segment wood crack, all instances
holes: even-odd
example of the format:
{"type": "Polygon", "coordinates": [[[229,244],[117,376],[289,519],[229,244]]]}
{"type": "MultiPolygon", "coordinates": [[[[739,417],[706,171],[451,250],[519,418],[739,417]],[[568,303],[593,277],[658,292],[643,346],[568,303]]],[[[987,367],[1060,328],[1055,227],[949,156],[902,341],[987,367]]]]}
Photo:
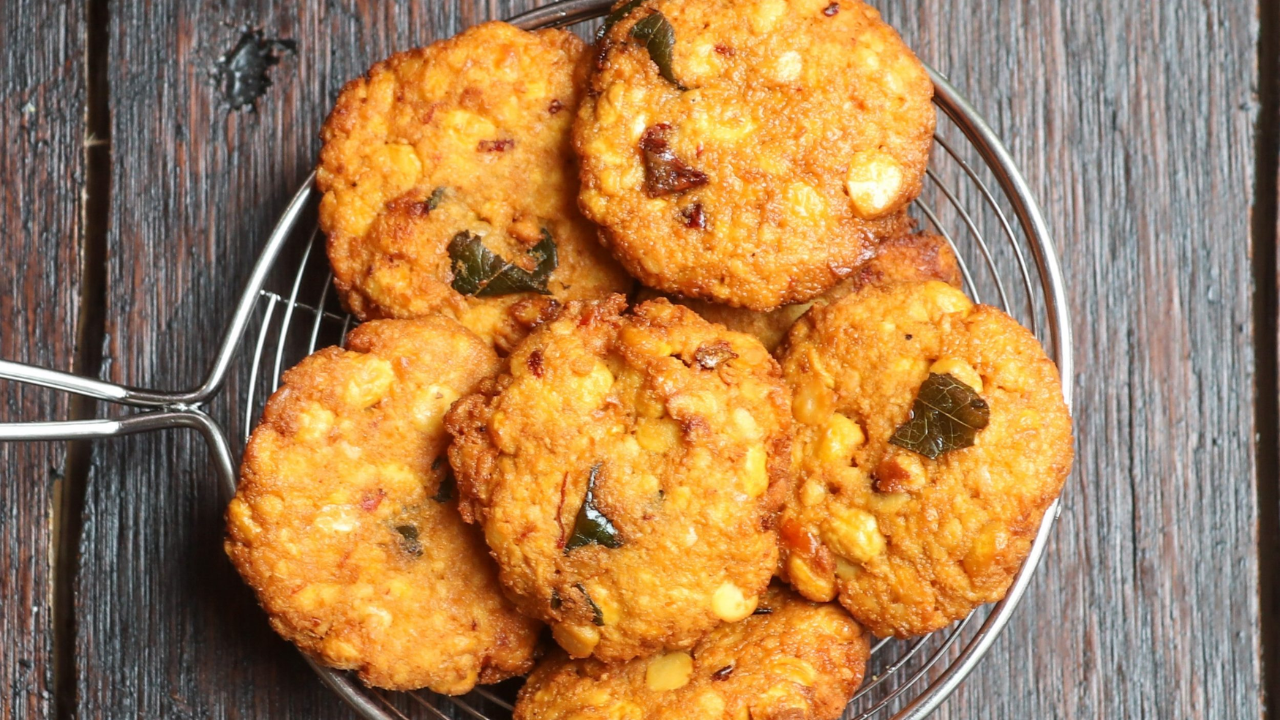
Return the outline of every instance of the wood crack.
{"type": "MultiPolygon", "coordinates": [[[[85,171],[81,202],[81,241],[80,294],[72,372],[78,375],[98,377],[102,363],[106,271],[105,260],[110,208],[110,124],[107,64],[109,8],[106,0],[87,0],[85,28],[85,119],[83,147],[85,171]]],[[[75,584],[89,470],[92,460],[90,441],[69,442],[62,476],[55,498],[52,534],[53,552],[53,686],[56,718],[78,717],[76,646],[77,622],[75,584]]],[[[89,419],[96,416],[99,403],[76,395],[69,403],[69,419],[89,419]]]]}
{"type": "Polygon", "coordinates": [[[1280,238],[1280,219],[1277,212],[1280,196],[1280,3],[1260,2],[1259,7],[1258,62],[1258,117],[1255,132],[1255,192],[1252,218],[1256,373],[1255,402],[1257,521],[1258,562],[1259,572],[1263,701],[1265,717],[1280,717],[1280,542],[1280,467],[1280,328],[1277,323],[1280,266],[1277,262],[1277,243],[1280,238]]]}

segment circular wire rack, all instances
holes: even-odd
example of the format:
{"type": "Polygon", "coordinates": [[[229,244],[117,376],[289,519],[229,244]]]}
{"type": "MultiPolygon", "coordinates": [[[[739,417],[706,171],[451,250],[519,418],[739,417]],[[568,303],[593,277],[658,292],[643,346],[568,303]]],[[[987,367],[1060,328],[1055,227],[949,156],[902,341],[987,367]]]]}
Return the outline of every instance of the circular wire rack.
{"type": "MultiPolygon", "coordinates": [[[[212,367],[199,387],[179,393],[132,388],[0,360],[0,378],[60,390],[142,410],[122,418],[57,422],[0,423],[0,441],[102,438],[163,429],[186,428],[200,432],[209,444],[218,477],[229,498],[236,488],[235,461],[266,401],[279,384],[282,372],[319,347],[341,343],[354,323],[336,301],[316,219],[314,174],[290,201],[256,261],[212,367]],[[208,410],[209,405],[233,393],[225,429],[208,410]]],[[[1073,372],[1068,312],[1062,275],[1045,221],[1018,169],[992,129],[941,73],[929,68],[940,118],[925,190],[911,208],[919,221],[946,238],[959,258],[967,292],[975,300],[1000,307],[1037,335],[1060,370],[1069,407],[1073,372]]],[[[1030,552],[1003,601],[977,610],[971,616],[929,636],[908,640],[883,639],[874,644],[865,682],[847,707],[844,719],[920,720],[932,712],[978,664],[1011,617],[1039,563],[1060,507],[1056,501],[1045,515],[1030,552]]],[[[510,717],[519,681],[511,681],[454,698],[426,692],[388,692],[366,687],[348,673],[325,668],[306,657],[321,679],[362,716],[370,720],[456,719],[497,720],[510,717]]],[[[599,18],[609,10],[612,0],[562,0],[510,19],[510,23],[526,29],[569,26],[599,18]]]]}

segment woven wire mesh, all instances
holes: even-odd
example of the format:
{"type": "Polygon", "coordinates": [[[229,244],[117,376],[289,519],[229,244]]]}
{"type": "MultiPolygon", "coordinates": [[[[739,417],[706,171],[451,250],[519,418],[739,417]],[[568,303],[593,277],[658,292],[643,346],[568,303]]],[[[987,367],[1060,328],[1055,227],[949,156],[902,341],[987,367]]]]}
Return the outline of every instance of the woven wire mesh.
{"type": "MultiPolygon", "coordinates": [[[[216,358],[200,386],[176,392],[127,387],[0,359],[0,379],[46,387],[133,409],[132,415],[69,421],[0,423],[0,441],[93,439],[178,428],[200,431],[210,446],[214,466],[225,490],[235,491],[234,461],[270,393],[278,386],[282,372],[318,347],[340,344],[353,323],[336,303],[315,218],[315,194],[309,180],[281,216],[246,284],[216,358]],[[231,414],[225,433],[213,416],[231,414]]],[[[1062,274],[1042,216],[1018,170],[992,130],[943,75],[931,71],[941,112],[937,143],[924,193],[913,207],[916,217],[950,241],[962,263],[967,292],[976,300],[999,306],[1033,331],[1045,345],[1066,381],[1063,394],[1070,407],[1073,370],[1068,313],[1062,274]]],[[[886,718],[918,720],[932,712],[981,660],[1014,611],[1041,557],[1059,508],[1056,501],[1046,514],[1027,559],[1004,599],[939,632],[912,641],[880,641],[875,645],[866,680],[845,713],[845,718],[886,718]]],[[[321,678],[364,717],[373,720],[421,718],[508,718],[519,680],[477,690],[461,698],[446,698],[427,693],[390,693],[364,688],[349,675],[312,664],[321,678]]],[[[610,0],[561,0],[512,20],[528,29],[588,21],[606,12],[610,0]]]]}
{"type": "MultiPolygon", "coordinates": [[[[934,150],[924,191],[911,210],[922,226],[946,237],[960,261],[967,292],[974,300],[999,307],[1035,332],[1069,378],[1070,361],[1056,260],[1048,240],[1037,226],[1039,215],[1016,174],[1002,166],[988,139],[975,135],[975,126],[986,126],[957,94],[957,100],[942,106],[934,150]]],[[[308,206],[288,230],[289,236],[259,293],[256,316],[245,337],[247,382],[235,383],[246,392],[229,430],[240,451],[267,398],[279,385],[282,372],[318,348],[341,343],[354,323],[337,302],[315,213],[316,194],[309,183],[299,192],[308,197],[308,206]]],[[[876,641],[865,681],[845,712],[845,719],[920,717],[938,704],[980,658],[1012,607],[984,606],[964,620],[921,639],[876,641]]],[[[492,720],[509,717],[519,681],[478,689],[462,697],[442,697],[429,692],[395,693],[366,688],[349,675],[313,665],[323,680],[370,720],[426,718],[470,718],[492,720]]],[[[523,16],[516,23],[529,28],[589,21],[608,8],[603,0],[567,0],[523,16]]],[[[1046,516],[1042,537],[1056,515],[1056,505],[1046,516]]],[[[943,85],[946,80],[934,72],[935,84],[943,85]]]]}

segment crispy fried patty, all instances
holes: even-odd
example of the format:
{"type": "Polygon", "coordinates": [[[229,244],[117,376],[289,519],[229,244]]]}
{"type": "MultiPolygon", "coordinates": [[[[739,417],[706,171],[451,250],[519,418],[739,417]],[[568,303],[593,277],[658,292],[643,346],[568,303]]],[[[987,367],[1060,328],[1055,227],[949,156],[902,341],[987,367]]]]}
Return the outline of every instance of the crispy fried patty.
{"type": "Polygon", "coordinates": [[[504,352],[553,309],[554,301],[600,297],[629,288],[631,281],[596,241],[596,231],[577,211],[578,175],[570,145],[570,129],[585,79],[587,53],[581,41],[567,31],[549,30],[529,33],[499,22],[473,27],[455,38],[390,57],[345,87],[323,129],[318,188],[325,194],[319,209],[337,289],[347,308],[361,319],[418,317],[435,311],[450,314],[504,352]],[[529,274],[538,270],[539,243],[547,236],[556,248],[555,270],[543,275],[546,295],[533,291],[497,295],[460,284],[457,258],[467,244],[484,246],[497,264],[510,263],[529,274]]]}
{"type": "MultiPolygon", "coordinates": [[[[780,346],[797,320],[816,303],[829,304],[863,287],[910,281],[938,280],[959,289],[964,281],[956,256],[944,237],[928,232],[918,232],[888,239],[877,246],[875,254],[848,279],[825,293],[814,302],[784,306],[773,311],[761,312],[698,300],[671,298],[673,302],[687,306],[709,321],[721,324],[732,330],[752,335],[772,352],[780,346]]],[[[660,295],[649,289],[642,289],[638,298],[651,299],[660,295]]]]}
{"type": "Polygon", "coordinates": [[[472,687],[526,672],[532,664],[540,624],[520,615],[501,594],[496,569],[477,530],[463,522],[451,497],[443,416],[453,401],[498,369],[497,357],[481,340],[450,319],[435,317],[418,320],[372,321],[354,330],[345,349],[327,347],[288,371],[248,443],[237,493],[228,509],[226,551],[264,607],[275,630],[327,666],[355,670],[366,684],[391,689],[428,688],[446,694],[465,693],[472,687]]]}
{"type": "Polygon", "coordinates": [[[559,651],[540,663],[519,695],[514,714],[515,720],[736,720],[749,717],[753,720],[836,720],[862,680],[869,651],[867,636],[849,616],[835,605],[811,603],[787,590],[774,587],[762,599],[757,613],[738,623],[720,626],[687,651],[676,651],[610,666],[593,659],[572,660],[559,651]]]}
{"type": "MultiPolygon", "coordinates": [[[[974,306],[962,293],[940,282],[869,286],[827,307],[816,308],[796,324],[781,355],[785,376],[793,388],[797,426],[795,486],[780,526],[784,576],[805,596],[819,601],[838,597],[854,617],[877,636],[914,636],[942,628],[982,604],[1002,598],[1030,548],[1044,512],[1061,490],[1073,458],[1071,422],[1055,366],[1032,335],[1006,314],[987,306],[974,306]],[[988,409],[990,422],[976,432],[973,446],[951,449],[931,459],[921,445],[889,442],[912,415],[917,398],[931,376],[948,377],[968,388],[961,396],[988,409]]],[[[951,409],[975,428],[982,424],[951,409]]],[[[930,432],[949,426],[935,421],[930,432]]]]}
{"type": "Polygon", "coordinates": [[[622,296],[606,301],[570,304],[559,318],[537,329],[510,357],[510,371],[458,403],[446,419],[455,440],[449,451],[463,497],[462,514],[481,523],[508,592],[524,613],[550,623],[556,640],[574,657],[593,655],[607,661],[623,660],[664,648],[688,648],[713,626],[751,614],[778,561],[773,518],[786,490],[791,426],[788,396],[775,361],[755,339],[704,321],[690,310],[661,300],[643,304],[624,316],[622,296]]]}
{"type": "Polygon", "coordinates": [[[595,73],[574,128],[575,147],[582,159],[581,208],[603,228],[602,238],[631,273],[648,286],[674,294],[760,310],[812,300],[854,271],[881,238],[899,234],[906,219],[901,210],[919,193],[935,125],[931,83],[923,66],[874,9],[856,0],[645,0],[623,6],[631,10],[601,40],[595,73]]]}

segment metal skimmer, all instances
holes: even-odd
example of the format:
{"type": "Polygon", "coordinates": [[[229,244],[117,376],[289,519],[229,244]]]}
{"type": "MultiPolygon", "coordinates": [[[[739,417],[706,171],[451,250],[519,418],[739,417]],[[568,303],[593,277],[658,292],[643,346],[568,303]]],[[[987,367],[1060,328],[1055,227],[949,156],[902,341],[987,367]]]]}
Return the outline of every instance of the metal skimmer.
{"type": "MultiPolygon", "coordinates": [[[[141,410],[117,419],[0,424],[0,441],[102,438],[173,428],[193,428],[207,439],[218,477],[230,498],[236,483],[235,460],[268,395],[277,387],[282,371],[321,345],[340,343],[353,322],[336,303],[315,217],[314,174],[295,195],[269,236],[240,297],[218,353],[202,385],[185,392],[164,392],[134,388],[0,360],[0,378],[72,393],[141,410]],[[227,429],[204,410],[231,382],[242,416],[227,418],[227,429]]],[[[1061,371],[1067,403],[1071,403],[1073,369],[1068,311],[1062,275],[1046,224],[1022,176],[996,134],[942,74],[930,69],[940,111],[937,145],[923,196],[914,205],[917,215],[949,240],[960,258],[970,297],[1000,306],[1037,334],[1061,371]]],[[[979,610],[966,619],[932,635],[909,641],[884,640],[875,645],[866,681],[844,714],[847,719],[886,718],[918,720],[930,714],[978,664],[1013,614],[1039,562],[1060,508],[1056,502],[1046,514],[1029,555],[1003,602],[979,610]]],[[[364,717],[373,720],[408,720],[412,718],[468,718],[487,720],[510,717],[517,681],[477,691],[462,697],[442,697],[428,692],[392,693],[366,688],[348,674],[312,664],[320,678],[364,717]]],[[[510,22],[526,29],[567,26],[597,18],[608,12],[610,0],[566,0],[518,16],[510,22]]]]}

